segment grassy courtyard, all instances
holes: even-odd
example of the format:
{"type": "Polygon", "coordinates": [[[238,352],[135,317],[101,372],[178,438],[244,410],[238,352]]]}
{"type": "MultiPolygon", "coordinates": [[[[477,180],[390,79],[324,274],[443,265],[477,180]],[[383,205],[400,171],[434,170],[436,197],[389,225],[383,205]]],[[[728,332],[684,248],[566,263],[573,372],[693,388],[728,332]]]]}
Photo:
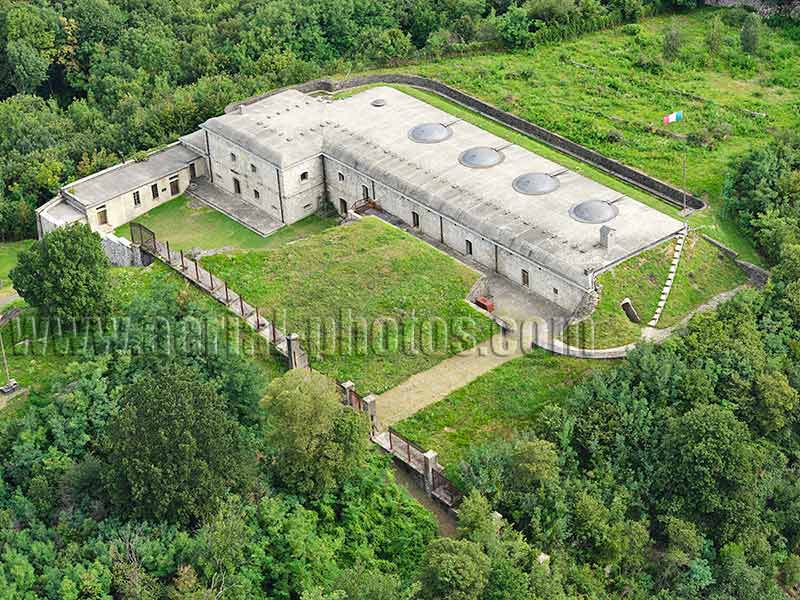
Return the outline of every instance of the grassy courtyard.
{"type": "Polygon", "coordinates": [[[368,217],[347,226],[334,228],[284,246],[264,251],[206,257],[201,262],[266,313],[274,313],[279,327],[299,334],[310,354],[313,367],[337,379],[354,381],[359,392],[379,393],[395,385],[412,374],[429,368],[444,358],[488,337],[492,332],[491,321],[474,311],[464,300],[478,274],[427,244],[373,217],[368,217]]]}
{"type": "Polygon", "coordinates": [[[636,341],[640,338],[642,325],[631,322],[619,306],[625,297],[629,298],[644,324],[652,317],[656,309],[673,257],[675,241],[651,249],[618,265],[597,277],[597,281],[602,287],[598,306],[590,318],[568,328],[564,336],[565,341],[578,347],[599,348],[615,347],[636,341]]]}
{"type": "Polygon", "coordinates": [[[590,376],[593,370],[611,366],[614,361],[594,361],[557,356],[536,348],[531,352],[504,364],[449,395],[443,400],[426,408],[398,424],[395,429],[422,447],[437,450],[441,464],[455,467],[468,448],[501,437],[511,438],[515,433],[527,430],[543,406],[561,402],[573,387],[590,376]]]}
{"type": "MultiPolygon", "coordinates": [[[[194,248],[231,251],[248,250],[262,250],[276,247],[296,239],[322,231],[335,224],[335,220],[312,215],[292,225],[282,228],[266,238],[262,237],[216,210],[206,206],[200,206],[192,199],[186,196],[180,196],[153,209],[135,220],[155,232],[157,238],[169,241],[172,249],[179,250],[188,250],[194,248]]],[[[115,232],[118,236],[130,237],[129,225],[125,224],[117,228],[115,232]]]]}
{"type": "Polygon", "coordinates": [[[720,293],[730,290],[747,282],[747,278],[743,271],[728,257],[717,248],[699,235],[689,235],[686,240],[673,287],[658,324],[660,328],[668,327],[676,324],[687,314],[720,293]]]}

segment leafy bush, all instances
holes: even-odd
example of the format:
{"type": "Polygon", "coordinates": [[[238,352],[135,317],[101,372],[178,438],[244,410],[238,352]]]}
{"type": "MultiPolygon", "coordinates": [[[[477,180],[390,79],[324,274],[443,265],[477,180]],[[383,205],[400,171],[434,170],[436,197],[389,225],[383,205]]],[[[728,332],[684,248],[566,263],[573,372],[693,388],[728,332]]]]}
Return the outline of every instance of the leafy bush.
{"type": "Polygon", "coordinates": [[[59,318],[80,320],[103,316],[110,304],[109,291],[110,285],[108,276],[109,262],[102,248],[99,235],[91,231],[87,224],[74,224],[56,229],[19,254],[17,266],[10,272],[10,277],[18,293],[32,306],[36,307],[45,315],[59,318]]]}

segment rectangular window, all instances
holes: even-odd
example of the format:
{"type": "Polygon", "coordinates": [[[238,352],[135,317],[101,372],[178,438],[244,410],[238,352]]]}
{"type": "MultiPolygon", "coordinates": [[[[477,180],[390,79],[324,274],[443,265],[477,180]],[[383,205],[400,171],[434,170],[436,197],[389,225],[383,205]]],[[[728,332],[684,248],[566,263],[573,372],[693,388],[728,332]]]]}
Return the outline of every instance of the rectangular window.
{"type": "Polygon", "coordinates": [[[235,162],[237,161],[237,157],[235,153],[230,153],[230,156],[231,162],[235,162]]]}
{"type": "Polygon", "coordinates": [[[254,189],[253,191],[254,197],[256,200],[260,199],[260,193],[258,190],[254,189]]]}
{"type": "Polygon", "coordinates": [[[240,182],[237,178],[233,178],[233,180],[234,192],[237,194],[241,194],[241,187],[240,182]]]}
{"type": "Polygon", "coordinates": [[[251,162],[250,167],[251,173],[254,173],[254,175],[257,171],[257,167],[253,164],[251,162]]]}
{"type": "Polygon", "coordinates": [[[553,291],[554,295],[558,295],[559,291],[557,288],[553,288],[553,291]]]}
{"type": "Polygon", "coordinates": [[[170,185],[170,192],[172,196],[176,196],[180,193],[178,176],[170,177],[169,183],[170,185]]]}
{"type": "Polygon", "coordinates": [[[522,285],[525,287],[529,287],[529,273],[527,270],[523,269],[521,271],[521,275],[522,285]]]}
{"type": "Polygon", "coordinates": [[[108,220],[106,206],[98,207],[96,215],[97,217],[97,221],[99,225],[108,225],[108,220]]]}
{"type": "Polygon", "coordinates": [[[412,211],[412,226],[415,228],[419,228],[420,224],[419,215],[417,212],[412,211]]]}
{"type": "Polygon", "coordinates": [[[469,239],[465,241],[466,250],[466,254],[468,255],[472,255],[473,253],[473,248],[472,243],[469,239]]]}
{"type": "Polygon", "coordinates": [[[309,173],[306,171],[301,173],[300,178],[301,181],[305,181],[308,180],[309,176],[309,173]]]}
{"type": "Polygon", "coordinates": [[[153,184],[151,185],[151,189],[152,199],[154,200],[158,198],[159,196],[159,189],[158,184],[153,184]]]}
{"type": "Polygon", "coordinates": [[[364,185],[362,185],[362,199],[369,199],[370,195],[368,186],[364,185]]]}
{"type": "Polygon", "coordinates": [[[343,173],[342,172],[338,172],[338,180],[339,182],[343,182],[345,181],[345,177],[343,173]]]}
{"type": "Polygon", "coordinates": [[[195,179],[197,176],[196,167],[194,163],[189,164],[190,174],[190,179],[195,179]]]}
{"type": "Polygon", "coordinates": [[[140,191],[136,191],[134,192],[133,193],[133,202],[135,207],[137,207],[141,205],[140,191]]]}

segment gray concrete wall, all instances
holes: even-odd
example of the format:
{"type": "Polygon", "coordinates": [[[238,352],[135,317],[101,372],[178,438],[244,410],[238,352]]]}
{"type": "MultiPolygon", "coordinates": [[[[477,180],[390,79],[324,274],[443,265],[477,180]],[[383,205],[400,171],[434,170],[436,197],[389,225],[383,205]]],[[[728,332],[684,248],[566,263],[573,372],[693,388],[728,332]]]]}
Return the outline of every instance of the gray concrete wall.
{"type": "Polygon", "coordinates": [[[209,160],[211,168],[211,178],[214,184],[231,194],[235,194],[234,178],[239,179],[242,199],[264,210],[278,222],[283,221],[280,197],[279,169],[275,165],[253,154],[224,138],[209,132],[209,160]],[[258,199],[254,192],[258,192],[258,199]],[[235,161],[231,155],[236,156],[235,161]]]}
{"type": "Polygon", "coordinates": [[[112,265],[120,267],[141,266],[145,265],[146,261],[140,247],[127,240],[110,233],[104,235],[101,239],[101,244],[112,265]]]}
{"type": "Polygon", "coordinates": [[[322,156],[316,156],[307,160],[295,164],[283,170],[282,175],[284,198],[284,219],[287,224],[291,224],[316,212],[325,196],[325,174],[322,156]]]}
{"type": "MultiPolygon", "coordinates": [[[[529,272],[528,290],[553,302],[571,312],[577,309],[586,296],[586,291],[543,267],[516,254],[496,246],[493,242],[448,219],[380,182],[376,182],[351,167],[331,158],[325,157],[324,163],[328,185],[328,198],[339,212],[339,198],[345,198],[350,210],[361,197],[361,185],[367,185],[374,193],[374,200],[382,209],[404,221],[408,227],[413,227],[413,211],[419,215],[419,231],[436,240],[440,241],[458,253],[466,256],[466,240],[472,241],[472,259],[488,269],[497,271],[517,284],[522,285],[522,268],[529,272]],[[345,181],[340,181],[339,172],[343,175],[345,181]]],[[[591,278],[587,276],[587,286],[591,286],[591,278]]]]}

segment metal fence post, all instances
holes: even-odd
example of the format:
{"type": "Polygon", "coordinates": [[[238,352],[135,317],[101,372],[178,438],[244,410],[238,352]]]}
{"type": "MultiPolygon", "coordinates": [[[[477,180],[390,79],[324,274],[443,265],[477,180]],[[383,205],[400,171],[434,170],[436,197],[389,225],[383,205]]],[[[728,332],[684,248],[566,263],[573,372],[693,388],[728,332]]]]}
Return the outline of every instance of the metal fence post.
{"type": "Polygon", "coordinates": [[[171,265],[171,253],[169,243],[168,241],[165,242],[166,246],[167,260],[169,265],[171,265]]]}
{"type": "Polygon", "coordinates": [[[180,251],[181,266],[182,270],[186,270],[184,255],[182,248],[180,251]]]}
{"type": "Polygon", "coordinates": [[[195,263],[196,279],[199,284],[200,283],[199,268],[199,266],[197,260],[195,260],[194,265],[195,263]]]}
{"type": "Polygon", "coordinates": [[[230,302],[229,297],[229,292],[226,280],[224,283],[225,294],[225,298],[226,304],[227,306],[230,302]]]}
{"type": "Polygon", "coordinates": [[[239,295],[240,313],[243,317],[244,315],[243,299],[241,295],[239,295]]]}

